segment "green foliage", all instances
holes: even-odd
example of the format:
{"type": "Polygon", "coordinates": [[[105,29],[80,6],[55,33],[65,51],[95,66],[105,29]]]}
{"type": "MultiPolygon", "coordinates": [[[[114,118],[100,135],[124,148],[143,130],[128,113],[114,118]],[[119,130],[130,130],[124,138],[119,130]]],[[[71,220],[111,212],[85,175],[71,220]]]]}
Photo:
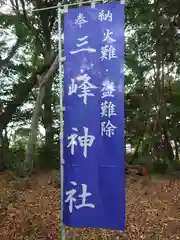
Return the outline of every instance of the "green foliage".
{"type": "Polygon", "coordinates": [[[59,149],[59,145],[57,144],[53,144],[53,146],[51,146],[51,149],[49,149],[44,145],[40,146],[37,150],[37,158],[35,164],[35,169],[43,170],[52,169],[60,169],[59,149]]]}
{"type": "Polygon", "coordinates": [[[135,165],[144,165],[146,162],[146,158],[142,156],[136,156],[136,158],[134,158],[133,163],[135,165]]]}
{"type": "MultiPolygon", "coordinates": [[[[127,158],[134,159],[134,164],[145,164],[151,160],[148,159],[163,159],[163,161],[154,161],[154,171],[166,171],[166,165],[178,156],[173,153],[179,152],[180,140],[180,129],[179,125],[180,117],[180,109],[179,105],[180,99],[180,34],[177,27],[180,23],[178,1],[165,1],[159,0],[154,2],[149,0],[143,1],[127,1],[125,11],[126,46],[125,53],[125,131],[126,144],[130,145],[132,149],[137,149],[134,157],[132,151],[127,158]]],[[[36,8],[48,7],[46,5],[54,5],[59,1],[27,0],[21,0],[23,11],[18,11],[18,1],[13,1],[16,9],[16,13],[0,13],[0,27],[2,38],[0,42],[1,57],[0,59],[0,76],[2,80],[0,84],[0,128],[6,116],[7,123],[14,131],[12,138],[20,138],[24,143],[15,144],[10,148],[8,160],[6,162],[6,167],[20,173],[25,156],[25,147],[28,140],[29,128],[24,132],[25,126],[30,124],[38,91],[37,77],[37,71],[42,77],[50,67],[50,63],[42,67],[44,63],[48,62],[51,54],[57,51],[57,42],[53,38],[57,33],[57,10],[53,9],[49,11],[35,12],[32,15],[29,10],[30,5],[36,8]],[[12,49],[7,40],[7,36],[11,36],[15,39],[21,40],[18,48],[5,65],[2,65],[1,59],[9,55],[12,49]],[[16,110],[12,117],[12,106],[16,110]]],[[[38,135],[37,154],[37,158],[35,164],[35,169],[59,168],[59,143],[55,141],[55,135],[59,134],[59,93],[57,90],[59,86],[59,78],[55,75],[52,90],[51,85],[46,92],[45,101],[43,103],[39,124],[45,128],[46,136],[38,135]],[[53,134],[47,134],[49,130],[53,134]]]]}
{"type": "Polygon", "coordinates": [[[6,161],[6,168],[14,172],[17,176],[22,177],[24,176],[23,169],[23,165],[25,157],[25,148],[24,144],[19,143],[18,145],[14,145],[13,147],[9,149],[9,153],[7,158],[6,161]]]}
{"type": "MultiPolygon", "coordinates": [[[[55,169],[60,169],[59,150],[59,145],[55,144],[53,146],[53,152],[52,150],[49,156],[48,153],[48,152],[44,145],[39,146],[37,149],[37,156],[34,167],[34,171],[44,170],[55,169]]],[[[5,164],[5,168],[15,173],[16,176],[20,177],[24,177],[23,167],[25,156],[25,144],[21,143],[23,142],[19,142],[11,148],[9,150],[5,164]]]]}
{"type": "Polygon", "coordinates": [[[153,170],[152,168],[153,173],[157,173],[164,174],[166,173],[168,169],[168,165],[166,160],[162,160],[158,159],[154,161],[153,164],[153,170]]]}

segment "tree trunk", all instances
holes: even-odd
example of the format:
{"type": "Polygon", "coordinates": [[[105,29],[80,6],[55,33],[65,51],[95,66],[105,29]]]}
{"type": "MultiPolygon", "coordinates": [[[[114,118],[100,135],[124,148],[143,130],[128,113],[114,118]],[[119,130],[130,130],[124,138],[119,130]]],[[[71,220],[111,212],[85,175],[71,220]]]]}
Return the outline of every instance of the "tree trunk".
{"type": "Polygon", "coordinates": [[[50,157],[52,155],[53,143],[53,124],[52,107],[52,83],[51,83],[47,85],[44,101],[44,118],[45,136],[45,156],[50,157]]]}
{"type": "Polygon", "coordinates": [[[25,160],[24,165],[24,169],[27,170],[32,170],[34,167],[35,154],[36,148],[36,144],[38,129],[38,123],[41,110],[41,107],[44,96],[45,88],[43,84],[42,86],[40,86],[39,92],[37,97],[34,111],[32,119],[31,128],[31,130],[29,136],[28,143],[27,147],[25,160]]]}
{"type": "Polygon", "coordinates": [[[42,66],[35,72],[32,75],[27,81],[19,84],[16,91],[14,98],[13,97],[12,101],[9,101],[6,108],[5,109],[1,114],[0,112],[0,132],[2,132],[2,130],[6,128],[7,124],[11,121],[13,115],[16,111],[17,108],[22,105],[23,101],[28,98],[29,93],[33,87],[34,87],[37,82],[37,78],[36,76],[41,74],[47,71],[51,65],[55,60],[55,54],[52,54],[51,58],[46,62],[45,62],[43,66],[42,66]]]}
{"type": "Polygon", "coordinates": [[[4,171],[5,170],[7,166],[6,162],[8,157],[9,143],[7,135],[7,132],[5,131],[4,135],[1,131],[0,136],[0,172],[4,171]]]}
{"type": "Polygon", "coordinates": [[[178,143],[179,141],[177,137],[174,139],[175,151],[175,160],[179,160],[179,148],[178,143]]]}
{"type": "Polygon", "coordinates": [[[45,94],[46,84],[51,81],[52,82],[53,77],[56,72],[58,68],[58,56],[57,56],[54,62],[49,70],[43,78],[39,77],[41,80],[40,82],[39,93],[36,101],[35,108],[32,119],[31,128],[27,146],[27,149],[24,164],[24,169],[26,173],[28,172],[32,172],[34,167],[34,163],[36,150],[36,144],[38,128],[38,123],[41,110],[41,108],[45,94]]]}
{"type": "Polygon", "coordinates": [[[4,159],[3,161],[3,139],[2,132],[0,132],[0,171],[2,171],[2,167],[3,163],[4,159]]]}
{"type": "Polygon", "coordinates": [[[169,139],[167,129],[165,123],[163,127],[164,139],[164,143],[166,150],[168,159],[171,163],[174,159],[174,155],[172,146],[169,139]]]}

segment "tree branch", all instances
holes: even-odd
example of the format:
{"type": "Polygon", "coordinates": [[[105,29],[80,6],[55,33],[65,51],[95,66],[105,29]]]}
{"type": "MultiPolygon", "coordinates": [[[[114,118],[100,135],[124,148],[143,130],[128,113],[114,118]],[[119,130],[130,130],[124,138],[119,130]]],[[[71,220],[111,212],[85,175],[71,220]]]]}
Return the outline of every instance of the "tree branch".
{"type": "Polygon", "coordinates": [[[57,57],[56,58],[56,54],[52,54],[51,58],[46,62],[44,64],[42,67],[35,72],[31,74],[33,75],[25,82],[19,84],[17,88],[16,93],[14,97],[11,101],[9,101],[3,113],[0,113],[0,132],[5,128],[10,121],[13,115],[16,111],[18,107],[22,105],[23,101],[28,98],[28,96],[31,90],[35,85],[37,82],[37,75],[43,74],[43,73],[47,72],[47,71],[57,57]]]}
{"type": "Polygon", "coordinates": [[[18,48],[20,44],[20,39],[17,39],[16,43],[15,44],[12,48],[8,56],[4,59],[0,60],[0,68],[1,68],[8,64],[9,62],[16,52],[16,51],[18,48]]]}

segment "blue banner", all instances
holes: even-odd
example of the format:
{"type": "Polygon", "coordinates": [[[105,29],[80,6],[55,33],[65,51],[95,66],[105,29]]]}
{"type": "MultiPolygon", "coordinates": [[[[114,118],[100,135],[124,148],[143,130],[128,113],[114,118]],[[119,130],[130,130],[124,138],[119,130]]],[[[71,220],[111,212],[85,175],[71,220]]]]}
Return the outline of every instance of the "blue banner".
{"type": "Polygon", "coordinates": [[[87,7],[83,7],[76,9],[69,9],[64,18],[64,55],[67,57],[64,65],[64,104],[65,108],[64,121],[64,199],[63,220],[64,224],[76,228],[105,228],[125,230],[125,178],[124,155],[124,45],[124,5],[117,2],[106,4],[97,4],[95,8],[87,7]]]}

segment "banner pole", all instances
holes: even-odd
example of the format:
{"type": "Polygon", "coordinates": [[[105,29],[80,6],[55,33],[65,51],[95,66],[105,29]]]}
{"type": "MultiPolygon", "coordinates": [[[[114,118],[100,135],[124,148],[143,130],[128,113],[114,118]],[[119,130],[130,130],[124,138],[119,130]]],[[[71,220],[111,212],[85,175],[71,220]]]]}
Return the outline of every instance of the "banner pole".
{"type": "Polygon", "coordinates": [[[64,201],[63,197],[64,189],[64,168],[63,149],[63,113],[64,109],[63,104],[63,84],[62,65],[62,34],[61,23],[62,11],[61,4],[58,4],[58,26],[59,44],[59,78],[60,104],[60,167],[61,165],[60,174],[60,178],[61,196],[61,215],[60,219],[61,223],[61,240],[65,240],[66,238],[66,228],[63,222],[63,212],[64,206],[63,201],[64,201]]]}

